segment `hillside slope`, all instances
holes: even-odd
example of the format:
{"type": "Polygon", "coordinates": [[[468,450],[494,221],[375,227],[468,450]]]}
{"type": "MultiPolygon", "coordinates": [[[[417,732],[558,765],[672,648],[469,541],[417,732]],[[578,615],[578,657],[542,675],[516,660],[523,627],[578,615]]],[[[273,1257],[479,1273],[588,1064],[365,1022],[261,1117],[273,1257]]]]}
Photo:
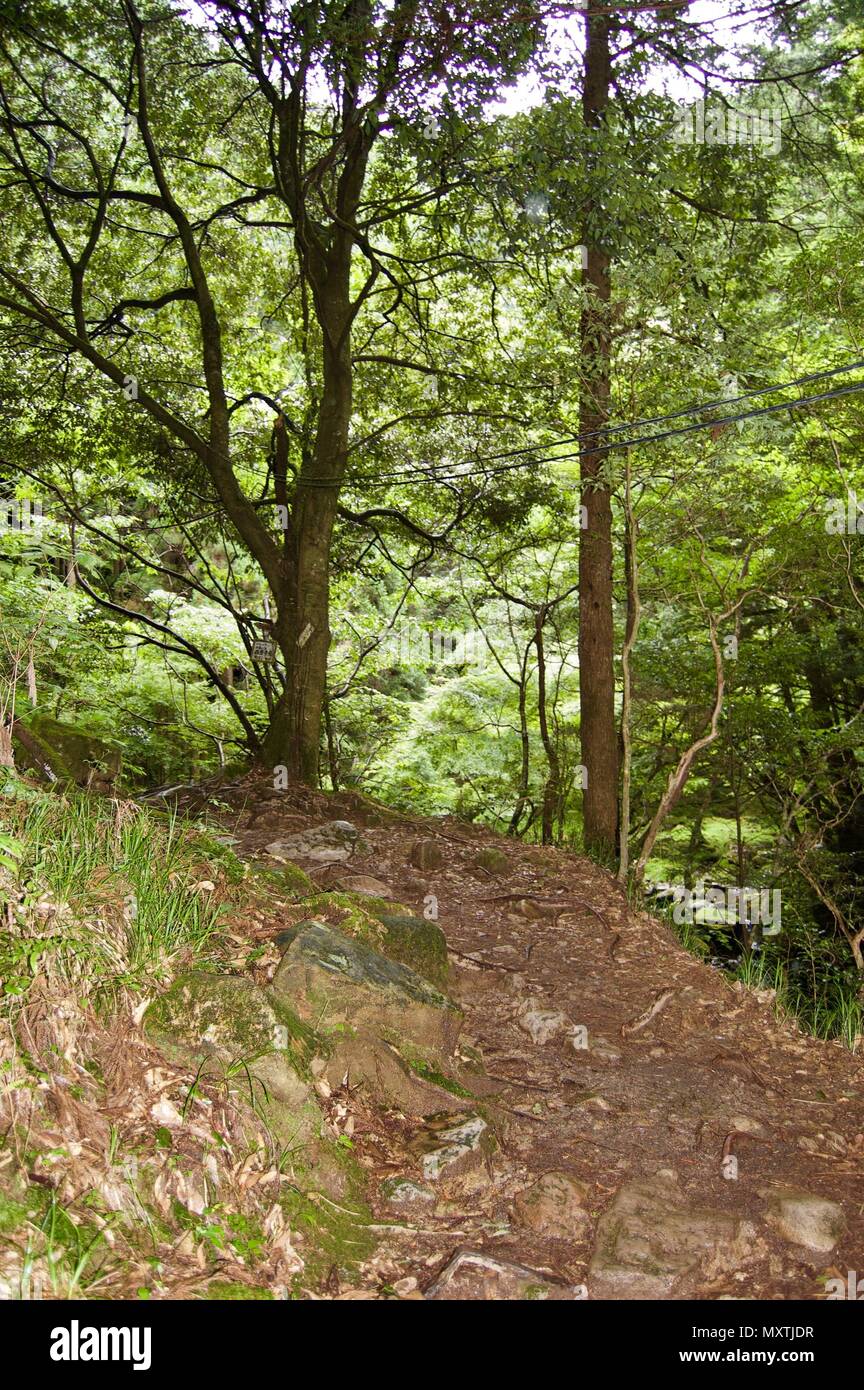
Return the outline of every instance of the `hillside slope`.
{"type": "Polygon", "coordinates": [[[632,908],[608,873],[571,852],[527,845],[455,820],[413,820],[358,796],[275,790],[261,774],[151,796],[148,806],[77,793],[44,792],[22,780],[4,810],[0,952],[0,1296],[13,1298],[350,1299],[825,1299],[864,1265],[864,1223],[859,1193],[864,1134],[861,1059],[839,1045],[815,1041],[778,1013],[773,998],[732,982],[685,952],[666,925],[632,908]]]}
{"type": "MultiPolygon", "coordinates": [[[[424,1186],[417,1136],[430,1122],[377,1104],[368,1087],[347,1081],[338,1098],[360,1161],[374,1178],[381,1224],[394,1221],[394,1205],[380,1196],[404,1177],[423,1191],[406,1194],[400,1230],[390,1231],[354,1287],[372,1296],[381,1286],[439,1297],[524,1297],[514,1265],[537,1274],[535,1297],[825,1298],[825,1281],[864,1265],[864,1221],[857,1193],[864,1148],[862,1061],[837,1044],[816,1041],[776,1014],[771,996],[734,984],[687,953],[663,923],[630,908],[609,874],[572,853],[524,845],[458,822],[407,820],[354,796],[273,793],[252,779],[219,792],[221,820],[233,830],[241,856],[267,857],[266,845],[328,819],[348,819],[362,834],[348,861],[314,866],[314,880],[325,891],[363,874],[419,915],[436,911],[450,951],[451,989],[465,1013],[456,1059],[468,1069],[482,1059],[473,1090],[499,1141],[494,1155],[465,1161],[453,1181],[424,1186]]],[[[263,940],[272,930],[267,922],[255,930],[263,940]]]]}

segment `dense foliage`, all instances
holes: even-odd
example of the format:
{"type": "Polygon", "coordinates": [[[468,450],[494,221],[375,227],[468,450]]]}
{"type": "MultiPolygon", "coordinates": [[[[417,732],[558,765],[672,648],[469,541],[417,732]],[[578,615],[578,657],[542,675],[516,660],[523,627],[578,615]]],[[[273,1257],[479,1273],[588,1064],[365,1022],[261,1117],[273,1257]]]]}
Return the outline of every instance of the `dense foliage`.
{"type": "MultiPolygon", "coordinates": [[[[864,790],[860,760],[864,697],[864,468],[860,352],[864,28],[854,3],[762,6],[758,23],[697,24],[676,6],[592,17],[612,51],[608,106],[588,110],[582,21],[504,2],[473,7],[471,20],[436,4],[126,6],[26,2],[0,19],[0,382],[2,447],[0,761],[36,775],[134,791],[240,769],[253,757],[308,779],[320,752],[321,785],[360,788],[402,808],[479,819],[513,834],[580,846],[591,763],[580,749],[580,712],[601,667],[584,663],[586,511],[601,494],[611,507],[615,712],[621,739],[619,780],[609,790],[629,830],[623,878],[703,881],[782,890],[783,925],[742,968],[764,972],[820,1030],[855,1037],[864,930],[864,790]],[[610,434],[590,435],[586,393],[608,374],[610,434]],[[604,444],[592,481],[579,467],[604,444]],[[497,104],[518,82],[514,115],[497,104]]],[[[737,958],[726,922],[703,915],[687,927],[695,948],[737,958]]]]}

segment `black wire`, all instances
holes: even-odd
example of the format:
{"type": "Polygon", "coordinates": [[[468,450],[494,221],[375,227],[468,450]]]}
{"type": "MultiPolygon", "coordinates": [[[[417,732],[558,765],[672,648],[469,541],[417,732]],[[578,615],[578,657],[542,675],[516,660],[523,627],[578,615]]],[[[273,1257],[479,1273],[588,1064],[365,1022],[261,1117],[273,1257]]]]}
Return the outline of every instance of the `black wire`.
{"type": "MultiPolygon", "coordinates": [[[[554,441],[555,444],[568,443],[614,434],[646,425],[659,423],[723,406],[727,407],[763,394],[767,394],[824,379],[864,367],[864,359],[846,365],[807,375],[786,382],[753,389],[733,397],[724,397],[685,408],[651,417],[645,417],[623,424],[603,427],[592,431],[581,431],[554,441]]],[[[483,462],[513,457],[531,452],[538,446],[526,446],[519,449],[484,456],[483,462]]]]}
{"type": "MultiPolygon", "coordinates": [[[[462,481],[475,477],[487,477],[547,463],[563,462],[644,443],[650,443],[773,413],[805,407],[814,403],[864,391],[863,380],[844,387],[795,400],[699,422],[658,433],[613,440],[607,445],[595,444],[590,447],[564,454],[537,454],[542,449],[540,445],[464,461],[468,465],[520,456],[519,461],[488,468],[473,467],[470,472],[443,473],[429,472],[414,468],[372,478],[368,477],[356,479],[366,487],[399,484],[429,484],[462,481]],[[522,459],[524,453],[531,453],[534,457],[522,459]]],[[[587,437],[595,438],[625,427],[615,426],[606,430],[592,431],[582,435],[573,435],[547,445],[546,449],[587,437]]],[[[644,423],[658,423],[665,419],[675,419],[698,410],[712,409],[712,405],[702,405],[657,417],[646,417],[644,423]]],[[[339,487],[350,485],[351,478],[339,482],[298,478],[298,485],[310,487],[339,487]]],[[[864,364],[863,362],[802,378],[800,382],[831,376],[864,364]]],[[[758,389],[733,399],[738,400],[799,384],[798,380],[784,385],[758,389]]],[[[626,427],[633,428],[643,424],[640,419],[626,427]]],[[[722,400],[715,405],[729,403],[722,400]]]]}

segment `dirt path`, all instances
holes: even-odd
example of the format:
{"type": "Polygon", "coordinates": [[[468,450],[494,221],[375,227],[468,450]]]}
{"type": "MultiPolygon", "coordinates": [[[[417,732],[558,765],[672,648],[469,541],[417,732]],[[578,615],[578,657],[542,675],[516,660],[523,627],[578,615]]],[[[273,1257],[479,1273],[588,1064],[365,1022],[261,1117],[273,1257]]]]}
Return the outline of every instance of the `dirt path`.
{"type": "MultiPolygon", "coordinates": [[[[622,1224],[607,1215],[616,1199],[633,1239],[637,1267],[647,1224],[666,1250],[707,1229],[705,1260],[682,1262],[671,1297],[824,1298],[824,1281],[864,1267],[864,1214],[860,1186],[864,1147],[863,1063],[838,1044],[819,1043],[776,1015],[770,995],[758,996],[689,956],[666,926],[644,913],[631,911],[612,876],[575,854],[526,846],[458,823],[379,817],[360,798],[280,794],[267,797],[247,784],[220,795],[219,819],[236,835],[238,853],[257,858],[277,835],[336,818],[351,819],[366,841],[347,865],[319,866],[313,875],[324,889],[347,870],[386,882],[394,899],[421,913],[433,894],[451,955],[454,994],[464,1011],[463,1062],[480,1052],[487,1079],[481,1088],[500,1141],[493,1159],[435,1201],[400,1218],[382,1201],[379,1224],[397,1223],[364,1270],[363,1287],[345,1291],[335,1270],[330,1296],[374,1296],[384,1285],[417,1298],[462,1250],[526,1267],[549,1282],[544,1296],[595,1296],[591,1254],[622,1224]],[[792,1241],[764,1216],[785,1188],[840,1204],[845,1230],[828,1251],[792,1241]],[[533,1226],[519,1216],[519,1195],[550,1171],[584,1185],[584,1210],[563,1239],[542,1219],[533,1226]],[[523,1017],[531,999],[540,1012],[562,1012],[570,1025],[542,1044],[529,1037],[523,1017]],[[441,868],[418,870],[409,860],[417,840],[432,840],[444,854],[441,868]],[[715,1257],[712,1234],[727,1218],[737,1233],[725,1257],[715,1257]],[[508,863],[496,874],[476,862],[483,848],[504,851],[508,863]],[[737,1161],[737,1178],[724,1177],[724,1159],[737,1161]]],[[[413,1142],[426,1122],[376,1107],[348,1088],[340,1101],[352,1117],[357,1155],[377,1181],[400,1175],[420,1182],[413,1142]]],[[[476,1263],[453,1283],[461,1297],[505,1297],[506,1272],[476,1263]]],[[[645,1285],[616,1276],[602,1284],[604,1297],[646,1297],[645,1285]]]]}

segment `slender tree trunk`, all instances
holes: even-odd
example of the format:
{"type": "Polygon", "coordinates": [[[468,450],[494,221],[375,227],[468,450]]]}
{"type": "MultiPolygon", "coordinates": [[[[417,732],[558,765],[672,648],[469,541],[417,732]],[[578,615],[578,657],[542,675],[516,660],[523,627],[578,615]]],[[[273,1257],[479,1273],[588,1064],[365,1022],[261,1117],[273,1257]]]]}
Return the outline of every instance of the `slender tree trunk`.
{"type": "MultiPolygon", "coordinates": [[[[618,748],[615,718],[612,519],[610,487],[603,473],[607,451],[594,448],[581,457],[582,502],[588,523],[581,533],[579,561],[579,644],[581,756],[585,772],[583,798],[585,848],[611,860],[617,848],[618,814],[618,748]]],[[[584,231],[587,261],[583,282],[588,297],[580,325],[582,383],[580,405],[580,428],[583,433],[605,428],[609,419],[611,340],[609,318],[610,284],[610,258],[602,243],[602,211],[594,196],[597,186],[596,152],[588,155],[592,190],[586,208],[584,231]]],[[[586,17],[587,35],[582,113],[588,133],[603,128],[610,87],[609,23],[603,14],[586,17]]]]}
{"type": "Polygon", "coordinates": [[[332,791],[336,794],[339,790],[338,761],[332,721],[331,704],[329,696],[325,694],[323,711],[327,745],[328,765],[332,791]]]}
{"type": "Polygon", "coordinates": [[[628,454],[625,485],[625,508],[626,520],[625,543],[625,560],[627,595],[627,614],[625,640],[622,652],[622,666],[623,680],[621,722],[622,777],[621,800],[619,869],[617,877],[620,882],[626,882],[629,870],[629,843],[631,812],[632,732],[632,676],[631,657],[636,641],[641,620],[637,544],[637,530],[632,504],[630,463],[628,454]]]}
{"type": "Polygon", "coordinates": [[[0,767],[6,767],[14,770],[15,767],[12,740],[12,724],[0,723],[0,767]]]}
{"type": "Polygon", "coordinates": [[[521,760],[518,798],[508,826],[507,835],[516,836],[519,832],[519,826],[528,797],[530,762],[530,745],[527,712],[527,674],[528,652],[531,648],[526,648],[518,685],[518,707],[520,727],[521,760]]]}
{"type": "Polygon", "coordinates": [[[692,766],[699,753],[714,742],[719,734],[719,722],[723,707],[726,683],[722,655],[717,633],[720,620],[712,617],[709,626],[709,636],[714,659],[716,683],[714,700],[707,733],[694,741],[681,756],[675,769],[669,775],[667,786],[643,841],[639,856],[633,870],[633,879],[637,884],[642,882],[646,865],[650,857],[658,834],[667,817],[677,804],[689,777],[692,766]]]}
{"type": "Polygon", "coordinates": [[[561,781],[560,762],[557,749],[549,728],[547,706],[545,652],[543,632],[546,614],[542,607],[535,616],[535,643],[537,652],[538,698],[538,724],[549,768],[543,794],[541,830],[543,844],[552,843],[554,836],[554,821],[559,812],[561,796],[561,781]]]}

